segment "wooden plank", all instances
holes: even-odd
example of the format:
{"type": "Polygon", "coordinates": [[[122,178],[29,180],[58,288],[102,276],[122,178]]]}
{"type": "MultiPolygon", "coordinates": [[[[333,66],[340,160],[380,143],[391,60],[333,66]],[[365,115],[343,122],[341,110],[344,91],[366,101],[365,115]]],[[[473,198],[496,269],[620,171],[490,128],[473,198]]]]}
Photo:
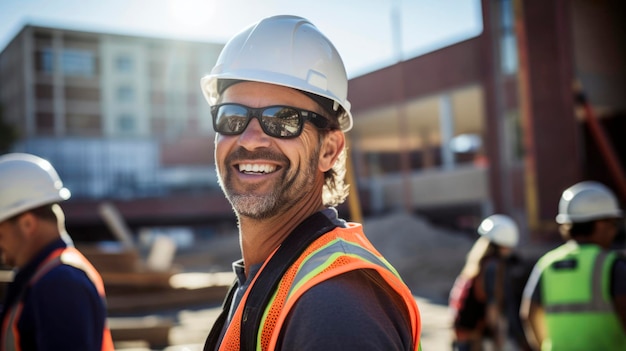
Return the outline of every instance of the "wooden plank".
{"type": "Polygon", "coordinates": [[[225,296],[228,290],[228,286],[212,286],[203,288],[191,289],[180,288],[178,289],[167,289],[160,291],[155,291],[138,294],[122,294],[111,296],[107,296],[107,307],[109,314],[136,313],[155,311],[177,308],[183,308],[188,306],[209,305],[219,304],[225,296]]]}
{"type": "Polygon", "coordinates": [[[152,348],[162,348],[169,345],[169,334],[170,330],[175,324],[172,318],[151,315],[140,317],[112,317],[108,318],[108,323],[114,343],[133,341],[135,342],[140,341],[147,343],[152,348]]]}

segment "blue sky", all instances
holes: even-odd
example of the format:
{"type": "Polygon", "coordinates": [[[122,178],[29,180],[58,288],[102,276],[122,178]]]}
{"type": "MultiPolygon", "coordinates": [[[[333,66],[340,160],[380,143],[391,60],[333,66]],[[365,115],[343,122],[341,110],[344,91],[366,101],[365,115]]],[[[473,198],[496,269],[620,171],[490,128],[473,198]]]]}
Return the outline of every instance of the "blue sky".
{"type": "Polygon", "coordinates": [[[0,0],[0,50],[4,48],[25,23],[54,26],[71,29],[163,37],[212,42],[224,42],[239,30],[263,17],[278,14],[292,14],[307,17],[331,39],[344,59],[349,76],[354,77],[427,52],[476,36],[482,32],[480,0],[262,0],[0,0]],[[403,43],[394,46],[394,40],[403,43]],[[400,14],[394,17],[392,13],[400,14]]]}

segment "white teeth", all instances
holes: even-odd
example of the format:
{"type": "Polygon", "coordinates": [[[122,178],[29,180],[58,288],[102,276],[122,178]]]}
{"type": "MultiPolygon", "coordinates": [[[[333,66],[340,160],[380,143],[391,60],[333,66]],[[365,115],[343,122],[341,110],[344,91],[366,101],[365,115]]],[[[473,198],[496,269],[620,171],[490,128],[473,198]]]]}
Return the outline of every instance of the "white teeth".
{"type": "Polygon", "coordinates": [[[277,167],[272,165],[266,164],[239,164],[239,170],[240,172],[251,173],[269,173],[273,172],[276,168],[277,167]]]}

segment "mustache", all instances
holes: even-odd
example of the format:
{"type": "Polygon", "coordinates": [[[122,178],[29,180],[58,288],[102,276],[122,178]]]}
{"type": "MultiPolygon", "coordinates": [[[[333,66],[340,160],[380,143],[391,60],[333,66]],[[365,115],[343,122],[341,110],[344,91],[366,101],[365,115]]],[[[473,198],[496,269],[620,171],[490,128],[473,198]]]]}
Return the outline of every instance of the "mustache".
{"type": "Polygon", "coordinates": [[[254,160],[258,159],[275,161],[280,163],[289,164],[289,159],[282,154],[274,152],[268,149],[264,149],[252,151],[246,149],[242,147],[238,147],[238,148],[228,155],[225,159],[226,163],[235,163],[239,161],[246,160],[254,160]]]}

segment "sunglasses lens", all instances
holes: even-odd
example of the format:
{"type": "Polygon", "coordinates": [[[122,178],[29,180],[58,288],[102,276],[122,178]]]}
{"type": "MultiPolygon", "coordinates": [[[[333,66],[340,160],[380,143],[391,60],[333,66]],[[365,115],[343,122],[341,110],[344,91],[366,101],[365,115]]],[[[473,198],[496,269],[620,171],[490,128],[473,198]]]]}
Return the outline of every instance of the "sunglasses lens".
{"type": "Polygon", "coordinates": [[[226,135],[233,135],[242,133],[246,127],[248,123],[247,109],[245,107],[236,105],[220,105],[213,115],[214,123],[214,127],[217,132],[226,135]]]}
{"type": "Polygon", "coordinates": [[[241,105],[233,104],[225,104],[215,107],[212,111],[214,128],[216,132],[225,135],[235,135],[243,133],[252,118],[257,116],[263,130],[267,135],[278,138],[290,138],[297,137],[302,131],[304,120],[300,113],[297,109],[285,106],[278,106],[261,109],[251,109],[241,105]],[[262,109],[262,115],[258,116],[255,114],[262,109]]]}
{"type": "Polygon", "coordinates": [[[264,130],[270,136],[281,138],[287,138],[294,137],[300,134],[302,126],[302,121],[299,112],[293,108],[285,107],[270,107],[272,108],[265,109],[261,118],[261,123],[264,130]]]}

